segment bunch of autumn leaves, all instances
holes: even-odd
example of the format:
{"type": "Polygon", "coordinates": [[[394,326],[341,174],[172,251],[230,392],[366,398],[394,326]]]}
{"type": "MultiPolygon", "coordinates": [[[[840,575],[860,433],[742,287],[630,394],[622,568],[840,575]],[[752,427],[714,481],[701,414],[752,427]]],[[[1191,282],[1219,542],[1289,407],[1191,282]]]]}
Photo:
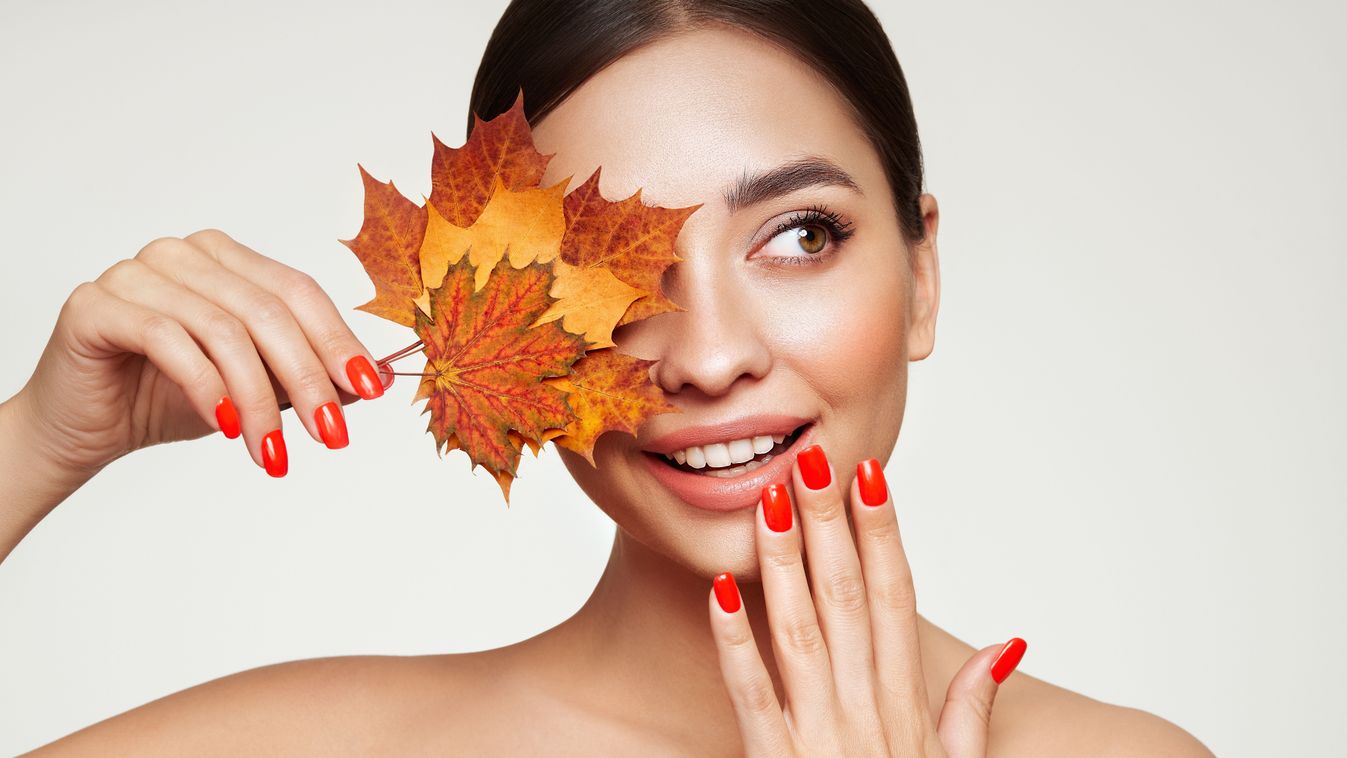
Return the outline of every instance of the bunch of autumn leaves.
{"type": "Polygon", "coordinates": [[[418,205],[360,168],[365,190],[364,223],[354,240],[340,240],[358,257],[375,286],[375,298],[357,308],[415,329],[427,361],[414,401],[425,400],[438,452],[460,449],[497,479],[507,503],[525,443],[536,455],[547,440],[582,455],[592,464],[597,437],[611,430],[632,433],[652,414],[678,411],[648,379],[650,362],[617,352],[611,336],[614,328],[661,313],[685,310],[662,295],[658,284],[666,268],[677,260],[673,244],[686,218],[700,206],[672,209],[643,205],[638,189],[629,199],[609,203],[599,194],[599,172],[564,196],[570,177],[549,188],[539,186],[550,157],[536,152],[524,113],[522,90],[511,108],[488,122],[478,117],[463,148],[448,148],[434,137],[430,198],[418,205]]]}

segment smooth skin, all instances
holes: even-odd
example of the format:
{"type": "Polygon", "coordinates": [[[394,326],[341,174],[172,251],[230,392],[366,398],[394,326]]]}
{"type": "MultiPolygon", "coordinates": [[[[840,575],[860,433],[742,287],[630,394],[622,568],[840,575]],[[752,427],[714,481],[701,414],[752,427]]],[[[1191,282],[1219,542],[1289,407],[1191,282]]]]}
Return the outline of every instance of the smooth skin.
{"type": "MultiPolygon", "coordinates": [[[[613,334],[622,352],[657,361],[650,377],[684,413],[656,415],[637,435],[605,434],[595,449],[597,468],[567,450],[558,451],[580,487],[618,526],[608,565],[585,606],[559,625],[514,645],[466,654],[319,658],[265,666],[206,682],[90,726],[34,753],[38,755],[207,755],[278,754],[759,756],[805,754],[965,756],[1021,756],[1210,756],[1183,729],[1144,711],[1105,704],[1036,679],[1021,669],[990,690],[985,666],[1018,621],[1004,618],[1005,636],[975,649],[919,616],[907,586],[895,509],[923,507],[895,496],[874,512],[842,506],[857,463],[873,457],[882,465],[896,444],[906,398],[907,364],[931,354],[939,301],[938,205],[929,193],[920,198],[927,238],[910,249],[904,244],[877,154],[851,117],[847,104],[805,61],[744,31],[712,27],[659,39],[597,73],[534,127],[539,150],[555,154],[543,183],[582,182],[601,164],[604,197],[620,199],[641,188],[645,202],[674,208],[706,202],[684,225],[663,288],[684,310],[628,324],[613,334]],[[788,533],[764,534],[760,507],[713,514],[665,492],[644,467],[641,449],[654,437],[687,424],[765,412],[794,412],[815,420],[815,438],[832,462],[834,489],[817,497],[801,490],[798,468],[787,483],[798,514],[788,533]],[[818,185],[731,211],[720,194],[745,173],[767,170],[805,154],[828,157],[855,178],[858,190],[818,185]],[[816,203],[846,216],[856,232],[825,261],[794,267],[779,259],[806,256],[796,229],[772,235],[777,224],[816,203]],[[737,577],[742,603],[731,619],[713,604],[712,578],[727,571],[737,577]],[[795,647],[776,640],[812,606],[822,634],[785,633],[795,647]],[[968,696],[969,720],[942,718],[950,691],[968,696]],[[942,724],[961,724],[962,748],[942,739],[942,724]],[[799,566],[828,577],[809,593],[799,566]],[[861,537],[853,562],[842,524],[861,537]]],[[[279,421],[281,395],[289,397],[311,436],[313,413],[326,401],[353,397],[342,362],[367,353],[309,278],[210,229],[183,240],[159,240],[141,263],[75,291],[30,382],[0,409],[0,476],[14,483],[0,515],[0,556],[97,469],[138,446],[212,432],[212,407],[225,388],[237,398],[249,454],[279,421]],[[202,358],[188,344],[196,329],[220,343],[202,358]],[[278,380],[275,398],[264,387],[259,362],[278,380]],[[121,322],[120,342],[101,330],[121,322]]]]}

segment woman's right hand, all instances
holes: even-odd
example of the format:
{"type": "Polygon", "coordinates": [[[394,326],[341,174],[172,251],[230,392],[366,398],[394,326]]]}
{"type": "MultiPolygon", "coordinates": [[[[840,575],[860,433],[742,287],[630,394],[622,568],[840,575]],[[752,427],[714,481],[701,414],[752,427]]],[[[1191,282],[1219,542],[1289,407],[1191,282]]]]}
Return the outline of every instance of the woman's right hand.
{"type": "Polygon", "coordinates": [[[48,343],[31,378],[14,399],[29,421],[27,444],[41,448],[45,460],[85,479],[125,453],[158,443],[197,438],[220,429],[230,438],[242,436],[254,461],[273,476],[284,476],[288,467],[280,411],[291,404],[312,438],[334,449],[347,445],[347,433],[341,406],[360,398],[380,397],[393,375],[376,373],[373,357],[347,326],[329,297],[310,276],[243,246],[219,230],[208,229],[180,238],[163,237],[150,242],[133,258],[118,261],[93,281],[80,284],[65,302],[48,343]]]}

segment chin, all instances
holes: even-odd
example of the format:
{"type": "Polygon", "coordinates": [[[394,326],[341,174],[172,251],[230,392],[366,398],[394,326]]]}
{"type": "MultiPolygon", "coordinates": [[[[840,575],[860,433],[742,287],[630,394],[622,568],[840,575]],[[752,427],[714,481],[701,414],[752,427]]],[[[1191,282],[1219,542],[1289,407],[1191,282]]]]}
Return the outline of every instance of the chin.
{"type": "Polygon", "coordinates": [[[640,459],[644,454],[630,445],[630,437],[623,443],[612,439],[620,435],[604,435],[595,449],[596,468],[574,452],[557,447],[564,464],[586,495],[630,537],[652,552],[678,564],[691,573],[704,577],[708,582],[717,574],[730,571],[739,579],[756,581],[759,573],[755,544],[756,506],[725,512],[710,511],[690,505],[662,487],[644,468],[647,464],[640,459]]]}

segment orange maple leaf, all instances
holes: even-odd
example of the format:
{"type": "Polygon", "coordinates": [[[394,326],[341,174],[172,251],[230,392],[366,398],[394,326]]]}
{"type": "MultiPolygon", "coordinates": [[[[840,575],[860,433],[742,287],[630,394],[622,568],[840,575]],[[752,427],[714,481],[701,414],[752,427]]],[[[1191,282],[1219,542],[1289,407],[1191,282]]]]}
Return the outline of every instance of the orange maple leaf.
{"type": "Polygon", "coordinates": [[[676,312],[686,310],[667,298],[661,290],[660,281],[668,266],[683,259],[675,254],[675,241],[683,224],[702,204],[678,208],[667,208],[645,205],[640,198],[641,190],[637,189],[629,198],[615,202],[605,200],[599,190],[600,167],[581,185],[566,195],[564,204],[566,227],[560,257],[567,264],[582,268],[601,266],[608,268],[618,279],[647,294],[635,301],[618,322],[619,326],[665,312],[676,312]]]}
{"type": "Polygon", "coordinates": [[[553,279],[547,266],[535,263],[516,269],[502,258],[482,290],[474,290],[474,267],[465,259],[449,268],[443,285],[430,291],[431,316],[417,312],[415,330],[425,344],[426,368],[414,400],[428,399],[425,411],[432,415],[428,429],[435,437],[438,448],[463,449],[473,461],[496,477],[508,502],[509,486],[516,473],[521,449],[510,433],[540,442],[547,429],[568,426],[575,418],[564,392],[540,380],[565,375],[585,351],[582,339],[565,331],[555,322],[535,327],[529,326],[552,302],[547,294],[553,279]]]}
{"type": "Polygon", "coordinates": [[[635,435],[641,423],[653,414],[682,411],[666,399],[662,390],[650,381],[648,371],[655,361],[636,358],[608,348],[589,352],[574,365],[567,377],[544,380],[549,384],[569,392],[569,402],[577,417],[554,442],[581,455],[594,467],[593,449],[599,437],[608,431],[622,431],[635,435]]]}
{"type": "Polygon", "coordinates": [[[360,260],[375,286],[375,298],[356,308],[410,327],[415,325],[413,300],[422,293],[422,283],[419,253],[427,223],[426,208],[413,203],[398,192],[391,181],[381,184],[358,164],[365,192],[363,225],[354,240],[338,240],[350,249],[360,260]]]}
{"type": "Polygon", "coordinates": [[[524,114],[522,87],[514,104],[506,111],[489,121],[483,121],[476,113],[472,114],[474,124],[466,143],[460,148],[448,148],[432,134],[434,149],[431,170],[432,191],[429,201],[448,222],[460,227],[467,227],[475,222],[493,192],[494,183],[497,177],[508,190],[519,190],[538,186],[552,156],[541,154],[534,148],[530,127],[524,114]]]}
{"type": "Polygon", "coordinates": [[[635,432],[653,414],[679,411],[648,378],[649,362],[617,352],[611,336],[616,327],[660,313],[685,310],[663,295],[659,283],[668,266],[678,261],[673,244],[683,223],[700,205],[672,209],[645,205],[637,193],[613,203],[600,195],[598,170],[581,186],[562,196],[570,178],[546,189],[539,186],[551,157],[536,151],[524,112],[522,89],[512,108],[487,122],[473,114],[473,131],[462,148],[448,148],[435,137],[430,196],[421,206],[401,196],[391,182],[379,183],[360,167],[365,189],[365,221],[355,239],[341,241],[356,254],[375,285],[375,299],[357,308],[412,327],[422,341],[388,357],[381,364],[420,349],[428,359],[414,400],[425,400],[438,452],[460,449],[495,477],[507,501],[524,445],[536,453],[548,439],[583,456],[592,464],[597,438],[609,431],[635,432]]]}

